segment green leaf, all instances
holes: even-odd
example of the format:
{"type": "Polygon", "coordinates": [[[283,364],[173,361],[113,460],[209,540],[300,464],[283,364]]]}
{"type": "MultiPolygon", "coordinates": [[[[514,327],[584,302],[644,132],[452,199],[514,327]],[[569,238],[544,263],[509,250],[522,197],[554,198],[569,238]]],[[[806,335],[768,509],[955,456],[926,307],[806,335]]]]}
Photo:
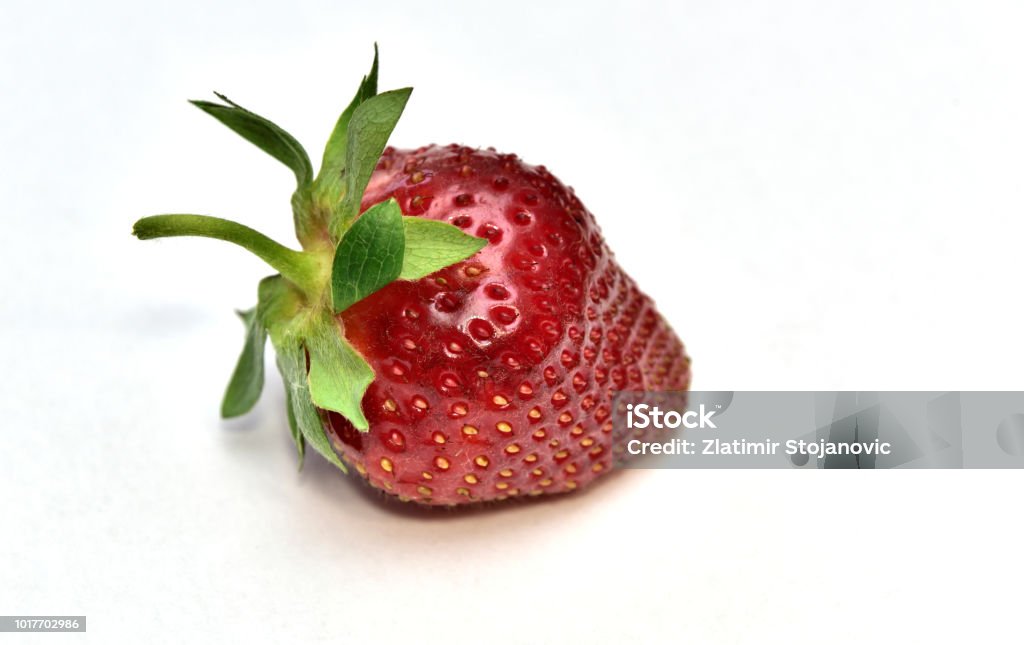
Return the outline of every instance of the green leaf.
{"type": "Polygon", "coordinates": [[[250,411],[259,399],[264,383],[264,351],[267,335],[266,329],[257,312],[257,307],[248,311],[239,313],[247,327],[246,341],[224,396],[221,408],[221,417],[228,418],[240,416],[250,411]]]}
{"type": "Polygon", "coordinates": [[[348,471],[333,449],[323,426],[323,422],[312,400],[306,370],[306,350],[300,342],[294,341],[277,347],[279,368],[286,386],[290,412],[289,420],[294,421],[301,437],[325,458],[344,472],[348,471]]]}
{"type": "Polygon", "coordinates": [[[394,198],[370,207],[349,229],[336,248],[332,270],[332,295],[334,312],[340,312],[398,278],[402,270],[405,240],[402,212],[394,198]]]}
{"type": "Polygon", "coordinates": [[[414,280],[422,278],[446,267],[471,257],[487,244],[486,240],[465,234],[459,228],[447,223],[413,217],[405,217],[403,221],[405,234],[405,249],[402,268],[399,279],[414,280]]]}
{"type": "Polygon", "coordinates": [[[301,291],[281,275],[274,275],[265,278],[259,283],[258,292],[259,298],[258,313],[275,347],[283,346],[290,342],[293,334],[288,333],[293,321],[303,306],[303,296],[301,291]]]}
{"type": "Polygon", "coordinates": [[[312,400],[321,408],[338,412],[352,423],[357,430],[364,432],[369,429],[369,424],[362,411],[361,404],[366,390],[375,377],[371,367],[348,342],[334,317],[327,315],[323,321],[312,328],[306,338],[306,347],[309,352],[310,362],[308,379],[312,400]]]}
{"type": "Polygon", "coordinates": [[[277,328],[288,323],[295,315],[301,297],[295,287],[291,285],[279,274],[260,280],[258,292],[258,305],[251,310],[238,313],[247,327],[246,340],[223,399],[221,413],[225,419],[248,413],[259,399],[265,381],[264,352],[269,327],[277,328]]]}
{"type": "Polygon", "coordinates": [[[379,94],[364,101],[355,108],[347,127],[347,142],[345,152],[345,177],[344,196],[341,204],[330,224],[330,231],[334,239],[339,239],[358,215],[363,193],[390,135],[402,113],[413,88],[405,88],[379,94]]]}
{"type": "Polygon", "coordinates": [[[313,176],[311,163],[306,152],[294,137],[272,122],[240,106],[221,94],[216,94],[226,105],[200,100],[189,101],[246,139],[290,168],[294,172],[299,188],[308,185],[313,176]]]}
{"type": "Polygon", "coordinates": [[[314,183],[314,194],[317,200],[331,208],[337,208],[344,189],[344,173],[348,140],[348,125],[355,109],[365,101],[377,95],[378,61],[378,50],[375,43],[373,62],[369,74],[363,78],[353,99],[340,116],[326,145],[320,170],[314,183]]]}
{"type": "Polygon", "coordinates": [[[291,389],[287,383],[285,385],[286,397],[287,415],[293,440],[296,446],[299,458],[299,470],[303,468],[305,453],[305,439],[297,423],[296,416],[294,410],[294,403],[292,399],[291,389]]]}

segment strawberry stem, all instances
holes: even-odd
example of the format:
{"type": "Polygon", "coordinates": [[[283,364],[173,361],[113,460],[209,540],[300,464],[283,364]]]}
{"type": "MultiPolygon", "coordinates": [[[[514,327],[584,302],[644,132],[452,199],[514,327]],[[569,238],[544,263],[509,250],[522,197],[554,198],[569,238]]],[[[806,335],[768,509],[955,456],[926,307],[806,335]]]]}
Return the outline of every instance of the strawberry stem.
{"type": "Polygon", "coordinates": [[[323,288],[321,277],[322,269],[319,261],[313,254],[294,250],[284,246],[256,230],[232,221],[209,216],[186,214],[171,214],[146,217],[139,220],[133,225],[133,234],[141,240],[165,237],[194,236],[217,239],[233,243],[248,250],[265,261],[286,279],[294,284],[312,298],[317,298],[323,288]]]}

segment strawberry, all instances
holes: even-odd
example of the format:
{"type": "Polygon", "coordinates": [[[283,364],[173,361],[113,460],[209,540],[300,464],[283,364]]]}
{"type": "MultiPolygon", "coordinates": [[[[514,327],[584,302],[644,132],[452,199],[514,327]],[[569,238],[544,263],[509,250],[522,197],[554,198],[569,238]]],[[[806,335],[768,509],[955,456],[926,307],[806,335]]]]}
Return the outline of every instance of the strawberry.
{"type": "Polygon", "coordinates": [[[258,305],[243,315],[248,339],[224,398],[223,416],[244,414],[255,404],[263,385],[262,350],[268,335],[274,344],[287,393],[289,420],[301,460],[307,443],[342,470],[349,464],[373,486],[407,501],[443,506],[575,490],[610,470],[621,445],[612,432],[613,392],[685,390],[690,382],[690,362],[679,339],[612,256],[593,217],[574,194],[542,166],[528,166],[514,155],[453,145],[404,150],[383,148],[412,90],[376,93],[378,58],[335,128],[316,177],[302,147],[281,128],[232,102],[195,104],[291,168],[298,181],[292,204],[301,251],[291,250],[240,224],[200,215],[158,215],[138,221],[133,232],[142,239],[181,235],[213,237],[242,245],[280,272],[260,282],[258,305]]]}

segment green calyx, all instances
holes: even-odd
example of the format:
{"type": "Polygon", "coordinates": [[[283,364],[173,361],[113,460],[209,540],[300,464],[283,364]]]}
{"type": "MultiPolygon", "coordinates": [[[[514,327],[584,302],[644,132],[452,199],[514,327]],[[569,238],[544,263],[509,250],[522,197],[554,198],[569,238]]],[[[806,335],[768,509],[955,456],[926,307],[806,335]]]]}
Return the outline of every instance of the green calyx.
{"type": "Polygon", "coordinates": [[[377,94],[378,59],[376,49],[371,72],[362,80],[352,101],[339,118],[328,141],[319,173],[314,175],[309,157],[298,141],[279,126],[218,94],[222,102],[191,101],[198,107],[291,169],[298,183],[291,200],[296,234],[302,250],[291,249],[242,224],[214,217],[189,214],[156,215],[136,221],[132,232],[140,239],[183,236],[206,237],[231,242],[256,254],[279,273],[260,281],[257,307],[239,314],[246,327],[246,341],[226,391],[221,409],[222,417],[240,416],[252,409],[261,394],[264,381],[263,353],[268,336],[276,349],[278,366],[285,383],[289,422],[301,460],[307,444],[344,471],[326,435],[320,410],[335,411],[361,432],[370,428],[361,406],[362,397],[375,376],[372,368],[345,337],[341,312],[396,280],[416,280],[470,257],[487,244],[485,240],[467,235],[450,224],[404,216],[394,198],[373,205],[360,215],[363,192],[410,95],[411,87],[377,94]]]}

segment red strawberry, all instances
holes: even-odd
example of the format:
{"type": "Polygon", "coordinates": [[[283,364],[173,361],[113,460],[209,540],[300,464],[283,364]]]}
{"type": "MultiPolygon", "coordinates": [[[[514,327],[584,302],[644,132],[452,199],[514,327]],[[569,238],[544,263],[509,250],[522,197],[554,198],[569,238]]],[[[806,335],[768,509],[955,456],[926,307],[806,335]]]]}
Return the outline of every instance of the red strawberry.
{"type": "Polygon", "coordinates": [[[277,126],[233,104],[196,104],[292,168],[299,184],[292,202],[302,251],[291,251],[238,224],[197,216],[158,216],[141,220],[134,230],[140,238],[197,234],[235,242],[257,253],[282,273],[261,283],[259,307],[245,315],[250,336],[225,398],[224,416],[242,414],[254,404],[263,382],[261,352],[267,334],[274,341],[289,397],[289,418],[301,454],[307,441],[341,467],[331,445],[372,485],[406,500],[447,505],[574,490],[612,468],[611,396],[617,390],[683,390],[690,384],[689,361],[678,338],[612,257],[589,210],[543,166],[528,166],[515,156],[455,146],[381,151],[408,97],[408,89],[376,95],[376,61],[335,130],[316,179],[302,147],[277,126]]]}
{"type": "Polygon", "coordinates": [[[379,374],[362,401],[372,430],[360,434],[339,414],[329,415],[338,448],[374,486],[420,502],[446,504],[570,490],[586,484],[611,465],[610,395],[616,390],[683,390],[689,383],[689,364],[680,341],[611,255],[592,216],[575,195],[544,168],[525,165],[515,156],[451,145],[407,151],[385,150],[363,198],[364,207],[395,197],[405,214],[449,222],[490,242],[478,255],[417,282],[395,282],[342,313],[349,339],[379,374]]]}

